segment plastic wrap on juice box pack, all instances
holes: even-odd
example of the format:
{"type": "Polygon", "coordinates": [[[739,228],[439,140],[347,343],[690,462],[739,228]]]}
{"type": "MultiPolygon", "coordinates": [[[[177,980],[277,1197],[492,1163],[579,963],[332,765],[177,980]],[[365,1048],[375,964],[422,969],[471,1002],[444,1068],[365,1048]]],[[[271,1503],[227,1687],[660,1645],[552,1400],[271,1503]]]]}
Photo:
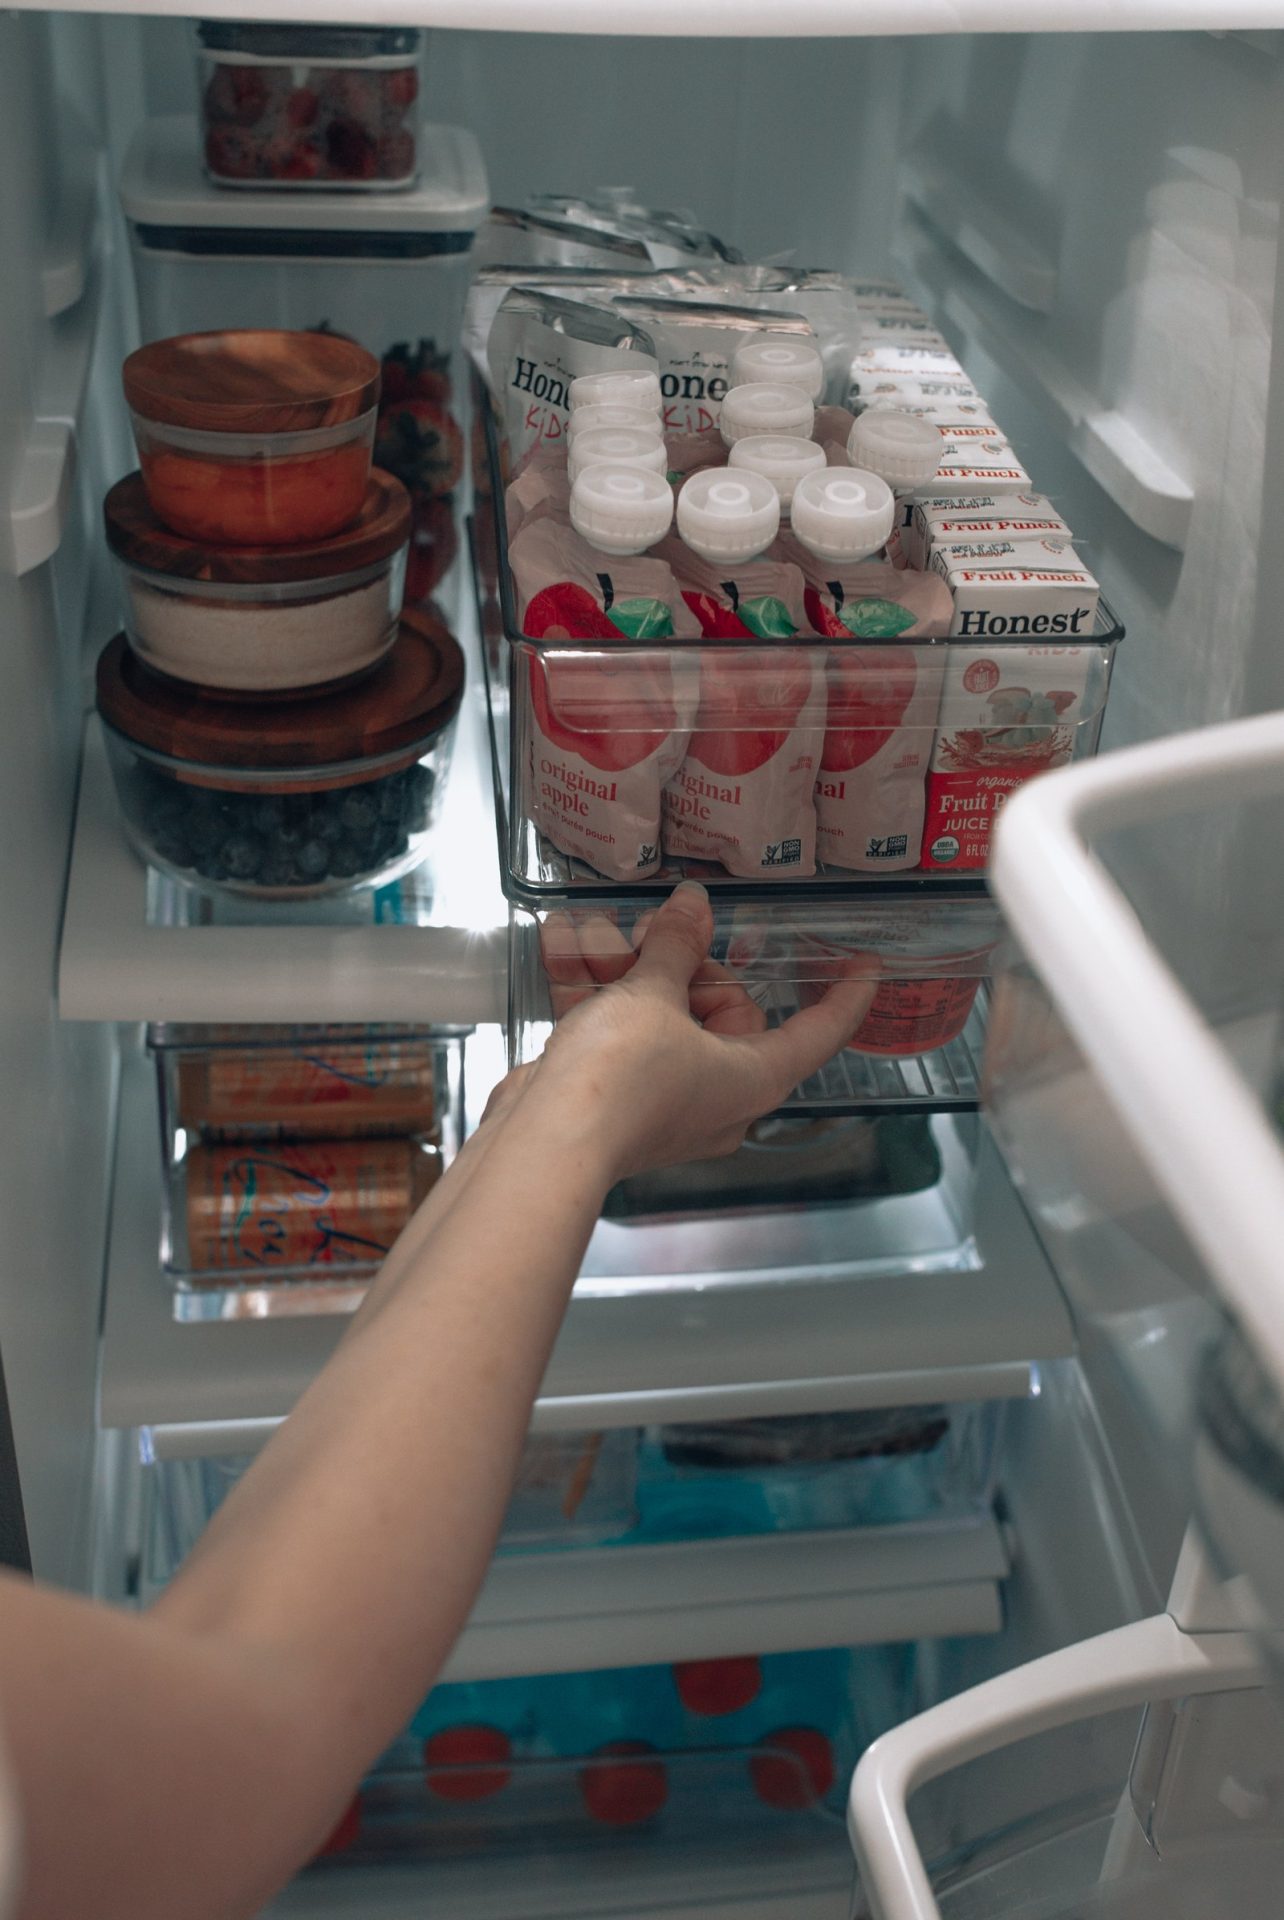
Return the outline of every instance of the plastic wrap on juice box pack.
{"type": "Polygon", "coordinates": [[[942,380],[951,379],[967,385],[971,384],[959,361],[947,348],[934,347],[922,342],[904,343],[883,341],[862,346],[853,359],[852,380],[857,391],[863,393],[869,384],[889,377],[942,380]]]}
{"type": "Polygon", "coordinates": [[[1078,555],[1069,540],[1024,536],[1012,537],[982,537],[934,545],[929,558],[929,570],[946,578],[961,569],[1016,567],[1024,569],[1078,567],[1078,555]]]}
{"type": "Polygon", "coordinates": [[[911,566],[926,567],[935,544],[980,539],[1073,540],[1072,531],[1045,495],[1027,492],[1004,494],[979,492],[937,499],[916,500],[904,544],[911,566]]]}
{"type": "Polygon", "coordinates": [[[809,322],[797,315],[717,303],[621,296],[614,303],[618,311],[652,340],[659,363],[665,435],[716,434],[721,402],[731,383],[730,368],[735,350],[747,339],[768,331],[815,341],[809,322]]]}
{"type": "Polygon", "coordinates": [[[694,216],[680,210],[654,209],[635,200],[606,202],[594,196],[546,193],[533,196],[529,210],[538,216],[551,215],[588,229],[642,244],[654,266],[679,268],[695,257],[737,263],[743,256],[698,224],[694,216]]]}
{"type": "Polygon", "coordinates": [[[564,443],[570,409],[569,390],[572,379],[585,374],[634,369],[658,370],[651,340],[622,315],[587,303],[566,300],[531,289],[513,288],[504,296],[490,329],[487,350],[490,387],[497,398],[512,467],[516,471],[537,447],[564,443]]]}
{"type": "MultiPolygon", "coordinates": [[[[1029,779],[1071,760],[1087,690],[1100,656],[1097,647],[1070,643],[1026,644],[1004,641],[994,646],[954,644],[949,648],[941,706],[928,777],[921,865],[930,870],[980,869],[988,863],[994,819],[1007,798],[1029,779]]],[[[1048,633],[1092,632],[1098,593],[1090,575],[1080,574],[1081,585],[1067,585],[1066,575],[1005,568],[1006,580],[962,580],[968,601],[959,621],[970,612],[1008,632],[1029,631],[1042,620],[1048,633]]]]}
{"type": "Polygon", "coordinates": [[[888,376],[863,380],[855,399],[857,411],[874,405],[912,410],[928,407],[958,408],[961,416],[964,408],[985,409],[987,403],[977,389],[965,379],[888,376]]]}
{"type": "Polygon", "coordinates": [[[608,233],[546,213],[494,205],[476,232],[472,258],[479,268],[493,265],[538,267],[555,265],[615,268],[623,272],[645,270],[652,264],[646,245],[639,239],[608,233]]]}
{"type": "Polygon", "coordinates": [[[939,352],[949,352],[948,341],[927,316],[911,306],[867,311],[864,315],[865,344],[876,348],[880,344],[917,346],[939,352]]]}

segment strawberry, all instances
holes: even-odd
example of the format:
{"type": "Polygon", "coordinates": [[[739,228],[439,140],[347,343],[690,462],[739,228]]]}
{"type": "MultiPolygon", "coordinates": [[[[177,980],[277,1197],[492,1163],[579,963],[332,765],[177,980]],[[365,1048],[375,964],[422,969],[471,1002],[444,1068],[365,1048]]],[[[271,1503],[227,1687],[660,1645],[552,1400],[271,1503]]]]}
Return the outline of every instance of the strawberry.
{"type": "Polygon", "coordinates": [[[290,93],[285,108],[285,118],[289,127],[296,130],[306,130],[315,123],[319,109],[319,98],[316,92],[308,87],[297,87],[290,93]]]}
{"type": "Polygon", "coordinates": [[[805,654],[796,655],[782,649],[756,653],[705,653],[701,663],[697,731],[692,733],[687,752],[711,771],[728,775],[745,774],[766,764],[786,744],[792,724],[808,698],[812,683],[810,662],[805,654]]]}
{"type": "Polygon", "coordinates": [[[285,131],[272,136],[264,145],[263,158],[266,171],[271,178],[295,181],[316,179],[321,174],[322,162],[320,152],[313,142],[298,139],[285,131]]]}
{"type": "Polygon", "coordinates": [[[416,503],[414,515],[405,586],[405,600],[410,605],[428,598],[453,564],[458,550],[458,538],[453,512],[448,499],[430,498],[416,503]]]}
{"type": "Polygon", "coordinates": [[[397,343],[388,350],[382,361],[382,404],[385,408],[394,400],[416,397],[447,403],[450,395],[449,354],[438,349],[435,338],[421,338],[414,347],[405,342],[397,343]]]}
{"type": "Polygon", "coordinates": [[[414,135],[409,130],[401,129],[382,135],[377,144],[377,177],[391,181],[406,179],[414,174],[416,152],[414,135]]]}
{"type": "Polygon", "coordinates": [[[354,69],[319,70],[310,76],[311,84],[316,88],[322,104],[337,117],[358,122],[364,130],[373,133],[382,124],[383,108],[379,76],[354,69]]]}
{"type": "Polygon", "coordinates": [[[241,126],[254,126],[262,120],[272,100],[276,84],[262,68],[225,64],[217,66],[205,90],[204,105],[207,119],[213,121],[229,121],[241,126]]]}
{"type": "Polygon", "coordinates": [[[760,1742],[760,1749],[750,1760],[751,1781],[758,1798],[768,1805],[784,1811],[799,1811],[823,1799],[834,1785],[835,1767],[830,1741],[818,1731],[803,1727],[790,1727],[771,1733],[760,1742]]]}
{"type": "Polygon", "coordinates": [[[208,170],[215,178],[234,179],[248,179],[260,176],[262,170],[262,147],[252,134],[236,126],[214,126],[209,129],[205,142],[205,159],[208,170]]]}
{"type": "Polygon", "coordinates": [[[375,140],[365,128],[352,119],[337,117],[330,122],[325,134],[326,158],[334,175],[347,179],[373,179],[377,175],[378,158],[375,140]]]}
{"type": "Polygon", "coordinates": [[[397,476],[415,497],[450,494],[461,478],[463,463],[463,442],[461,429],[444,407],[425,399],[410,397],[385,406],[379,413],[373,463],[397,476]]]}
{"type": "Polygon", "coordinates": [[[913,652],[863,647],[831,652],[828,662],[827,726],[820,767],[829,771],[849,770],[862,765],[882,749],[901,720],[915,691],[917,670],[913,652]]]}
{"type": "Polygon", "coordinates": [[[383,76],[383,93],[385,105],[396,117],[403,114],[417,101],[419,90],[419,76],[416,68],[411,66],[406,68],[387,71],[383,76]]]}

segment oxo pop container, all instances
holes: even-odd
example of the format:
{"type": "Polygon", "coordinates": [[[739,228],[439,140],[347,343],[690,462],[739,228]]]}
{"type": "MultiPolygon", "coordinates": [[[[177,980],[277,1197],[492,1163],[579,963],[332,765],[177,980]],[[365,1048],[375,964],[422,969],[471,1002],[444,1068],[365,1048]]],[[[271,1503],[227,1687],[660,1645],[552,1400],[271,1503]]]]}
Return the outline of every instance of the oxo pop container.
{"type": "Polygon", "coordinates": [[[140,347],[126,359],[121,373],[149,505],[163,523],[186,538],[223,545],[277,546],[326,539],[350,524],[360,512],[369,478],[380,388],[380,365],[366,349],[340,336],[261,328],[214,331],[175,336],[140,347]]]}
{"type": "MultiPolygon", "coordinates": [[[[940,893],[910,899],[897,895],[736,901],[715,895],[712,956],[758,1012],[764,1027],[776,1024],[853,975],[869,981],[868,998],[847,1047],[789,1097],[781,1111],[790,1115],[910,1113],[977,1109],[987,981],[1005,956],[999,911],[983,893],[940,893]]],[[[510,915],[508,1051],[514,1066],[537,1057],[557,1021],[588,993],[629,971],[640,921],[655,908],[654,896],[638,894],[595,905],[572,897],[536,910],[513,909],[510,915]]]]}
{"type": "Polygon", "coordinates": [[[205,20],[196,23],[203,161],[209,178],[221,187],[297,190],[406,188],[415,182],[420,160],[418,136],[423,34],[417,28],[205,20]]]}
{"type": "Polygon", "coordinates": [[[407,871],[423,857],[445,774],[463,682],[463,654],[446,628],[419,612],[403,615],[396,643],[384,661],[360,682],[343,690],[270,703],[232,700],[175,684],[148,671],[121,635],[108,644],[97,664],[97,699],[125,832],[143,859],[181,881],[260,899],[302,899],[381,882],[407,871]]]}
{"type": "Polygon", "coordinates": [[[129,475],[112,488],[103,506],[107,543],[117,562],[122,588],[126,637],[139,658],[157,673],[221,693],[260,696],[318,690],[365,673],[388,653],[396,638],[404,584],[411,515],[408,497],[398,481],[376,469],[372,472],[357,519],[329,539],[286,547],[219,547],[173,534],[150,509],[140,474],[129,475]]]}

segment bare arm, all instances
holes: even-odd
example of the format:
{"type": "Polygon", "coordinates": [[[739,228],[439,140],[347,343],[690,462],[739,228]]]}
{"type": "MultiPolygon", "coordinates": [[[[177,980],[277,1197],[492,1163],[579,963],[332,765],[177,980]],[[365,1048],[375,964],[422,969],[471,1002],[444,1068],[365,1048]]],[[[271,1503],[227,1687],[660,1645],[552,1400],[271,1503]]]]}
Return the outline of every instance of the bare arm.
{"type": "Polygon", "coordinates": [[[707,901],[695,889],[658,914],[625,981],[579,1005],[558,1028],[543,1060],[507,1081],[491,1115],[398,1244],[339,1349],[224,1506],[179,1575],[146,1616],[135,1618],[6,1582],[0,1593],[0,1701],[24,1805],[28,1861],[23,1919],[224,1920],[254,1913],[325,1837],[364,1771],[429,1689],[470,1608],[493,1547],[539,1382],[606,1189],[626,1172],[734,1148],[746,1126],[843,1044],[862,1015],[873,987],[855,981],[770,1035],[704,961],[711,930],[707,901]]]}

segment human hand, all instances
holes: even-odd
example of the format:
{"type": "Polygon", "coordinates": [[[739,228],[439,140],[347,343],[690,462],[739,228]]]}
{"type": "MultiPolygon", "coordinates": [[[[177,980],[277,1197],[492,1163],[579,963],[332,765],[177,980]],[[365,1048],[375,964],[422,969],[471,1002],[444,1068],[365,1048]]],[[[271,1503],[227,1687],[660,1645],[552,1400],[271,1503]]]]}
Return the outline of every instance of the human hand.
{"type": "Polygon", "coordinates": [[[768,1031],[765,1017],[733,974],[708,958],[714,918],[704,889],[688,882],[640,927],[636,948],[602,915],[585,935],[563,916],[550,915],[541,942],[556,1024],[541,1059],[510,1074],[493,1095],[486,1118],[512,1111],[518,1102],[540,1110],[540,1124],[558,1126],[550,1108],[575,1117],[604,1156],[610,1181],[638,1172],[731,1153],[741,1144],[750,1123],[775,1107],[849,1041],[872,1001],[878,969],[876,958],[853,958],[851,977],[836,982],[817,1003],[768,1031]]]}

